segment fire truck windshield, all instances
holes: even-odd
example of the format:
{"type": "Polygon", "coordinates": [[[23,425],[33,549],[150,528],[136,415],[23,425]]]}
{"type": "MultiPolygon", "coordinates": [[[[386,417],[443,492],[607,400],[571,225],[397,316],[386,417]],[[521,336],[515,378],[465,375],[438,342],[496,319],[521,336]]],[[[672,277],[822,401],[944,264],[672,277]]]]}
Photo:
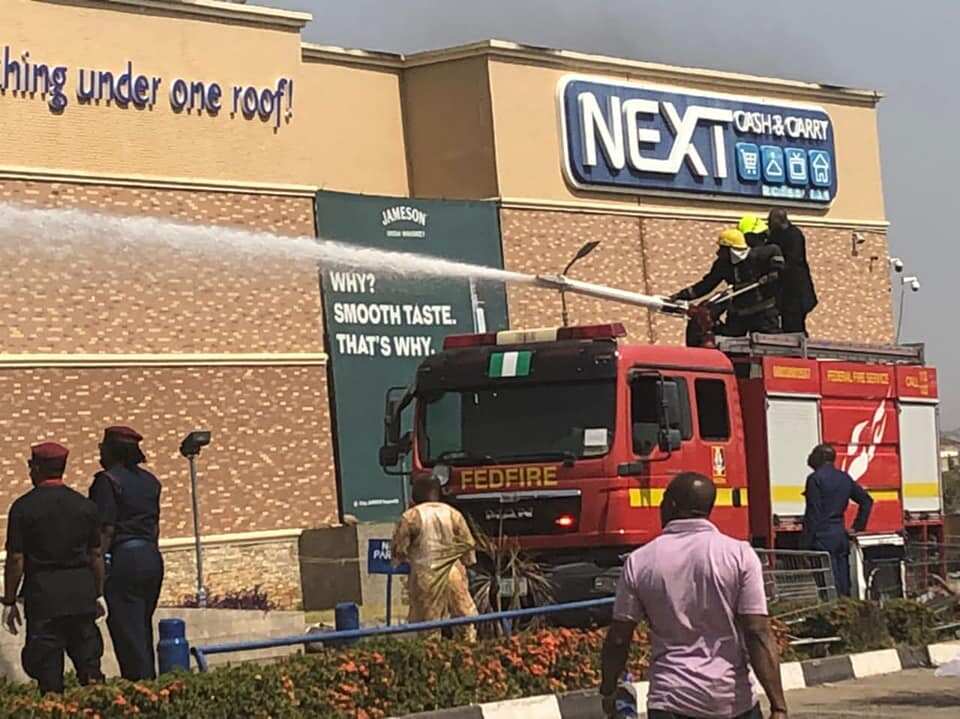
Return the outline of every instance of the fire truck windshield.
{"type": "Polygon", "coordinates": [[[428,467],[440,461],[452,464],[486,464],[498,462],[572,460],[606,455],[612,442],[615,419],[615,380],[604,380],[564,383],[505,385],[465,390],[447,390],[422,400],[422,431],[419,444],[421,462],[428,467]]]}

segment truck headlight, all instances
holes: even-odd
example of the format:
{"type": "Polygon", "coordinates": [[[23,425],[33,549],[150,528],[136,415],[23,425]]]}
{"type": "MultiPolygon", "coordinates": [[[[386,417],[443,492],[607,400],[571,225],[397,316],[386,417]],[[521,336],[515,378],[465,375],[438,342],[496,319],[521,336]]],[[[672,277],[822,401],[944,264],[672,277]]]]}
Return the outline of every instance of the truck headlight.
{"type": "Polygon", "coordinates": [[[617,587],[617,577],[606,575],[602,575],[594,578],[594,591],[606,594],[615,594],[617,587]]]}

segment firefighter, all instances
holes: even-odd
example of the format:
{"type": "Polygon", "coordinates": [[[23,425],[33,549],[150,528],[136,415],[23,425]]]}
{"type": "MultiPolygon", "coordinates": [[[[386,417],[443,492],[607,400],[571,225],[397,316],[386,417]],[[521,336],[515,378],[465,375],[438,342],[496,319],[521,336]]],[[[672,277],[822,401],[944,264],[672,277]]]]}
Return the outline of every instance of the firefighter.
{"type": "Polygon", "coordinates": [[[105,587],[105,596],[109,613],[107,623],[123,679],[136,680],[156,678],[152,618],[158,601],[164,572],[163,560],[158,547],[161,485],[154,475],[140,466],[146,459],[139,445],[143,437],[130,427],[115,426],[106,429],[100,448],[100,463],[104,470],[96,474],[90,489],[90,497],[97,505],[102,525],[103,546],[109,548],[112,559],[105,587]]]}
{"type": "Polygon", "coordinates": [[[95,620],[104,613],[99,598],[102,592],[104,568],[100,547],[101,539],[96,505],[62,482],[69,450],[58,443],[47,442],[33,447],[28,465],[34,488],[14,502],[10,510],[7,528],[3,623],[11,634],[17,634],[21,619],[17,603],[17,591],[22,578],[27,639],[21,655],[24,671],[38,682],[40,691],[62,693],[64,689],[64,650],[70,658],[82,685],[102,682],[101,663],[104,644],[95,620]]]}
{"type": "MultiPolygon", "coordinates": [[[[779,315],[776,304],[776,274],[783,266],[783,256],[776,245],[764,245],[753,248],[749,247],[743,234],[739,229],[727,228],[719,234],[717,255],[708,273],[696,283],[672,295],[671,300],[692,300],[702,297],[713,290],[723,281],[736,290],[758,281],[762,284],[733,298],[726,309],[726,321],[714,328],[714,333],[727,336],[740,336],[755,332],[775,333],[780,331],[779,315]]],[[[687,346],[697,346],[702,343],[702,331],[692,319],[687,325],[687,346]]]]}
{"type": "Polygon", "coordinates": [[[738,221],[738,229],[743,233],[748,246],[752,248],[761,246],[767,243],[769,238],[769,231],[768,224],[759,216],[752,214],[746,214],[738,221]]]}
{"type": "Polygon", "coordinates": [[[780,309],[783,332],[807,334],[806,317],[819,304],[807,259],[805,238],[801,230],[790,222],[786,211],[781,208],[775,208],[769,212],[769,242],[780,247],[785,261],[785,266],[780,279],[780,309]]]}
{"type": "Polygon", "coordinates": [[[814,448],[808,458],[808,465],[813,471],[807,478],[804,494],[806,502],[801,543],[802,548],[829,552],[837,592],[841,596],[850,596],[849,550],[850,538],[844,523],[844,515],[850,500],[854,501],[859,507],[852,529],[853,533],[864,531],[868,522],[874,500],[848,473],[835,467],[836,453],[833,447],[827,444],[821,444],[814,448]]]}

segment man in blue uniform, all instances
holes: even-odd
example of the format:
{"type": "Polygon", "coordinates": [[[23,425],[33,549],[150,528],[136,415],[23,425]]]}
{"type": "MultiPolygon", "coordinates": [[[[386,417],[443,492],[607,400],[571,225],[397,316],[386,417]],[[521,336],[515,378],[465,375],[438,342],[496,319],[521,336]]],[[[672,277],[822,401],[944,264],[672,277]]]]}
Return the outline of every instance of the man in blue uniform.
{"type": "Polygon", "coordinates": [[[22,578],[27,634],[21,659],[25,672],[37,681],[41,692],[64,692],[64,650],[69,655],[82,685],[103,681],[100,664],[104,645],[95,619],[103,613],[98,601],[103,585],[103,565],[97,509],[93,503],[62,483],[69,450],[56,443],[49,442],[33,446],[28,464],[34,488],[14,502],[10,510],[7,530],[3,622],[10,634],[17,634],[21,620],[16,594],[22,578]]]}
{"type": "Polygon", "coordinates": [[[837,591],[840,596],[850,596],[849,535],[844,523],[844,515],[850,500],[858,504],[859,508],[852,529],[853,533],[865,531],[874,500],[849,474],[835,467],[836,453],[833,447],[827,444],[821,444],[814,448],[808,459],[808,466],[815,471],[808,476],[804,493],[806,502],[803,526],[802,547],[816,550],[829,552],[837,591]]]}
{"type": "Polygon", "coordinates": [[[159,597],[164,572],[163,561],[158,546],[161,485],[154,475],[140,466],[146,459],[139,446],[142,436],[130,427],[107,428],[100,449],[100,462],[104,470],[96,474],[90,490],[90,497],[97,505],[102,526],[103,544],[111,552],[111,564],[105,587],[105,596],[109,613],[107,623],[123,678],[131,680],[151,679],[156,677],[153,635],[153,616],[159,597]]]}

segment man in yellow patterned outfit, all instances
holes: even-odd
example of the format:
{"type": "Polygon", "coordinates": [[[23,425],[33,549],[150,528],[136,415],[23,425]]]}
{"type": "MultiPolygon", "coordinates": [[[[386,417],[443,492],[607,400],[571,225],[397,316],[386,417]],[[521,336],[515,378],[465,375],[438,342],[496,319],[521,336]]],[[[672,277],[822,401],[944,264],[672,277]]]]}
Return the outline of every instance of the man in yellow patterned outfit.
{"type": "MultiPolygon", "coordinates": [[[[477,609],[469,590],[466,567],[476,563],[474,538],[462,514],[451,506],[440,501],[440,484],[435,478],[422,478],[414,481],[412,491],[414,506],[403,514],[395,530],[391,546],[392,561],[396,564],[410,562],[409,590],[410,610],[408,621],[412,623],[442,619],[447,617],[476,616],[477,609]]],[[[476,629],[473,624],[458,627],[457,636],[471,644],[476,640],[476,629]]]]}

